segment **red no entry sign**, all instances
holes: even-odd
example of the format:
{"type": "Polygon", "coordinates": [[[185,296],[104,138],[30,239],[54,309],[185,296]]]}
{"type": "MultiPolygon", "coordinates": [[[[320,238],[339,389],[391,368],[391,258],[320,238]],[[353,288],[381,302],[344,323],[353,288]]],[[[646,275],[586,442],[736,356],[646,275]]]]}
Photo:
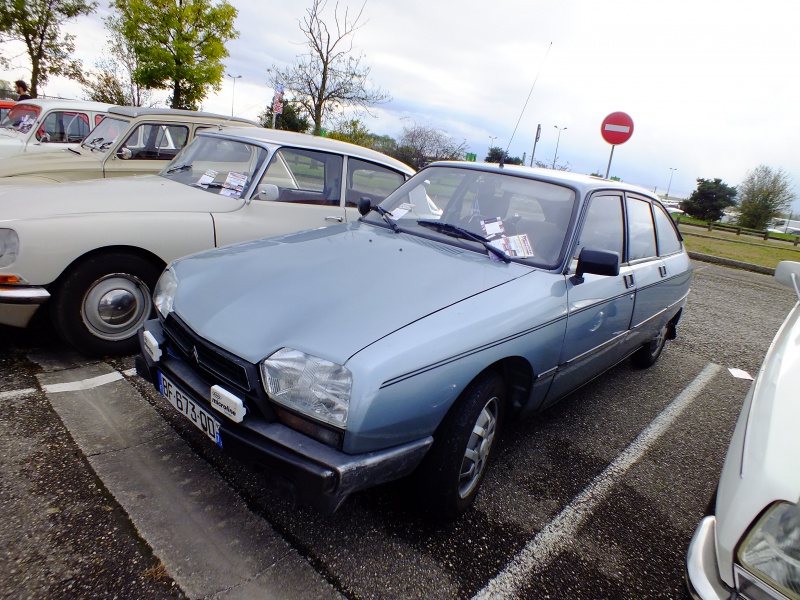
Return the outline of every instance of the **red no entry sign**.
{"type": "Polygon", "coordinates": [[[618,145],[628,141],[632,135],[634,127],[633,122],[630,116],[623,112],[615,112],[608,115],[603,121],[601,127],[601,135],[606,142],[613,145],[618,145]]]}

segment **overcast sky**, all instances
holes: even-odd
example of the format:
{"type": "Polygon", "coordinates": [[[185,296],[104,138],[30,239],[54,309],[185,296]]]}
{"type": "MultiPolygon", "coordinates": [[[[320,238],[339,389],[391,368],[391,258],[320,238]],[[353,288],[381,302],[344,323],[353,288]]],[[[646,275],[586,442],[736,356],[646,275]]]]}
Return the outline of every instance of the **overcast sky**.
{"type": "MultiPolygon", "coordinates": [[[[507,148],[510,155],[531,158],[537,124],[543,127],[534,158],[552,165],[560,127],[557,164],[568,163],[572,171],[605,174],[612,147],[600,135],[601,120],[614,111],[624,111],[632,117],[635,131],[629,141],[615,148],[609,174],[664,194],[686,197],[696,188],[696,178],[718,178],[737,186],[759,163],[786,170],[800,195],[799,153],[800,61],[800,5],[790,0],[741,1],[677,0],[656,3],[639,0],[507,1],[499,4],[469,0],[366,0],[362,27],[355,35],[355,50],[364,54],[374,83],[393,97],[364,120],[372,132],[398,138],[405,124],[415,123],[440,128],[483,160],[491,144],[507,148]]],[[[226,78],[220,91],[203,102],[203,110],[230,114],[232,105],[237,115],[254,118],[273,98],[266,71],[272,65],[287,66],[305,49],[298,23],[310,1],[230,0],[239,12],[236,24],[241,36],[230,44],[225,72],[242,78],[226,78]]],[[[106,40],[102,20],[108,13],[108,1],[101,0],[98,12],[67,26],[76,35],[76,57],[92,68],[106,40]]],[[[55,78],[43,90],[45,94],[81,98],[81,88],[73,82],[55,78]]],[[[29,79],[29,64],[23,56],[0,79],[29,79]]],[[[340,0],[340,6],[357,12],[361,2],[340,0]]]]}

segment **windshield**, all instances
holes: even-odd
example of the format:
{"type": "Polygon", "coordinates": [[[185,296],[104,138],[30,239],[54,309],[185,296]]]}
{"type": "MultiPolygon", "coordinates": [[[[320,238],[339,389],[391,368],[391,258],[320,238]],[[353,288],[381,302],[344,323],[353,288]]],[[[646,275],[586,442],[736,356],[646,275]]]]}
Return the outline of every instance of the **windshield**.
{"type": "Polygon", "coordinates": [[[128,120],[121,119],[107,116],[101,120],[99,124],[92,130],[88,134],[81,144],[82,147],[103,152],[107,152],[115,142],[120,133],[127,131],[129,122],[128,120]]]}
{"type": "Polygon", "coordinates": [[[34,105],[22,104],[18,104],[11,108],[11,109],[0,124],[1,127],[23,133],[27,133],[36,121],[41,111],[40,107],[34,105]]]}
{"type": "Polygon", "coordinates": [[[163,177],[216,194],[238,198],[246,195],[254,177],[259,171],[267,156],[267,150],[249,143],[216,137],[199,136],[187,145],[159,174],[163,177]]]}
{"type": "MultiPolygon", "coordinates": [[[[379,207],[389,213],[384,218],[377,210],[368,214],[364,220],[386,226],[385,219],[390,219],[404,232],[428,236],[439,236],[467,244],[479,251],[486,252],[484,241],[501,250],[509,257],[551,268],[560,263],[569,225],[576,203],[576,194],[572,189],[546,182],[508,174],[490,173],[472,169],[442,166],[428,168],[419,173],[387,198],[379,207]]],[[[488,256],[499,259],[496,253],[488,252],[488,256]]]]}

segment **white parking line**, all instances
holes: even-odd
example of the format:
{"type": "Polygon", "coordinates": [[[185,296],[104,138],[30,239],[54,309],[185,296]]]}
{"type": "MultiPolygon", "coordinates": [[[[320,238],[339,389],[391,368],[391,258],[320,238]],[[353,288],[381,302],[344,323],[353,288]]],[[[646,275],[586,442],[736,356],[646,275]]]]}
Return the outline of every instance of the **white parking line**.
{"type": "Polygon", "coordinates": [[[703,389],[723,367],[710,363],[702,371],[639,435],[604,471],[600,474],[552,521],[543,528],[509,563],[507,567],[474,596],[473,600],[482,600],[519,597],[519,589],[529,575],[544,568],[563,551],[586,520],[607,496],[615,484],[625,473],[660,437],[691,402],[700,394],[703,389]]]}
{"type": "Polygon", "coordinates": [[[0,392],[0,401],[16,398],[24,396],[31,395],[35,394],[38,390],[34,388],[24,388],[26,389],[9,390],[11,391],[0,392]]]}
{"type": "Polygon", "coordinates": [[[91,378],[73,382],[44,385],[42,386],[43,392],[50,393],[77,391],[91,389],[123,379],[123,374],[115,370],[114,372],[91,378]]]}

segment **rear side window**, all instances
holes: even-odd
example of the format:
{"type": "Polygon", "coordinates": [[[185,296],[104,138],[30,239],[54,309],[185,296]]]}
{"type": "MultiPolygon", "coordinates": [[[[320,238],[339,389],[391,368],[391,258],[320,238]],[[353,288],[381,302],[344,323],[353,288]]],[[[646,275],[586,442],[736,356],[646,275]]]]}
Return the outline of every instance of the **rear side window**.
{"type": "Polygon", "coordinates": [[[634,198],[627,197],[628,223],[628,260],[632,261],[649,258],[656,256],[656,242],[654,225],[650,202],[634,198]]]}
{"type": "Polygon", "coordinates": [[[346,206],[357,206],[358,200],[362,197],[368,197],[376,204],[384,200],[387,196],[404,182],[405,178],[403,174],[388,168],[354,158],[348,158],[348,169],[346,193],[346,206]]]}
{"type": "Polygon", "coordinates": [[[590,202],[575,251],[574,258],[578,257],[582,248],[586,247],[593,250],[605,250],[617,252],[622,260],[623,254],[623,223],[622,200],[621,196],[613,195],[592,196],[590,202]]]}
{"type": "Polygon", "coordinates": [[[659,205],[653,204],[654,210],[656,229],[658,240],[658,252],[659,256],[671,254],[681,250],[681,242],[671,217],[664,208],[659,205]]]}

